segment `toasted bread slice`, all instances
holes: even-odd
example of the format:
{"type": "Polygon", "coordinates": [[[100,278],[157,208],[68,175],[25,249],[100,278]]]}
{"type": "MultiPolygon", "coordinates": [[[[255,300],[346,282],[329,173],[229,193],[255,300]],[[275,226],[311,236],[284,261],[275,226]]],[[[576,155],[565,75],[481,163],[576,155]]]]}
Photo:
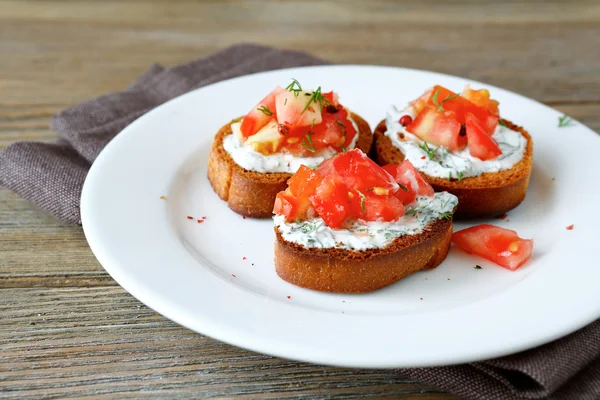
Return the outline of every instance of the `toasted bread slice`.
{"type": "MultiPolygon", "coordinates": [[[[458,196],[459,202],[454,217],[466,219],[473,218],[494,217],[499,216],[516,207],[524,200],[532,168],[532,156],[533,146],[531,137],[527,131],[523,128],[503,119],[502,122],[511,129],[519,132],[528,140],[523,158],[510,169],[492,173],[485,173],[479,176],[464,178],[460,180],[451,180],[432,176],[422,173],[423,177],[430,183],[436,192],[446,191],[458,196]]],[[[391,141],[385,134],[386,130],[386,124],[384,119],[377,126],[374,133],[374,145],[370,156],[380,165],[385,165],[391,163],[401,163],[404,159],[404,155],[391,141]]]]}
{"type": "MultiPolygon", "coordinates": [[[[263,173],[247,170],[236,164],[229,154],[223,147],[223,139],[233,133],[230,127],[232,120],[221,128],[216,135],[210,152],[208,166],[208,178],[213,188],[222,200],[227,201],[230,209],[243,216],[258,218],[272,217],[274,203],[277,193],[286,189],[288,179],[293,175],[288,173],[263,173]]],[[[356,114],[351,113],[351,117],[358,127],[358,138],[355,146],[367,154],[370,150],[373,140],[372,132],[367,122],[356,114]]]]}
{"type": "Polygon", "coordinates": [[[386,247],[369,250],[357,251],[335,248],[306,248],[298,244],[284,240],[277,226],[275,229],[276,236],[275,245],[275,265],[277,274],[284,280],[298,286],[319,291],[346,293],[365,293],[385,287],[417,271],[435,268],[446,258],[450,247],[452,232],[452,220],[438,219],[431,223],[423,233],[399,237],[386,247]]]}

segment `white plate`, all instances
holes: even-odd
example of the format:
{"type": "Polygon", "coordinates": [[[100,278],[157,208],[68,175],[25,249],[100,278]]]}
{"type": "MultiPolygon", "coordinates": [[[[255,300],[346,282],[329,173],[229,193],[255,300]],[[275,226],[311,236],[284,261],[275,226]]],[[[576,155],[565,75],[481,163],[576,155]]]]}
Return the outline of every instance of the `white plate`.
{"type": "MultiPolygon", "coordinates": [[[[429,72],[375,66],[325,66],[274,71],[233,79],[196,90],[164,104],[131,124],[104,149],[90,170],[83,191],[81,204],[83,225],[88,242],[101,264],[119,284],[154,310],[188,328],[230,344],[279,357],[340,366],[378,368],[428,366],[460,363],[500,356],[540,345],[576,330],[600,316],[600,268],[598,257],[600,188],[598,184],[600,137],[580,123],[558,129],[559,112],[522,96],[485,84],[500,103],[503,116],[528,128],[534,140],[534,167],[527,199],[505,219],[490,222],[516,230],[522,237],[535,239],[534,255],[527,265],[514,273],[453,248],[445,262],[434,271],[420,272],[382,290],[366,295],[325,294],[299,288],[278,279],[273,267],[273,221],[245,219],[229,210],[211,189],[206,177],[207,158],[214,134],[227,121],[246,112],[275,85],[286,85],[293,76],[308,88],[322,85],[324,90],[336,89],[342,102],[375,126],[392,103],[401,106],[437,82],[457,91],[467,83],[482,87],[475,81],[429,72]],[[195,222],[206,215],[205,223],[195,222]]],[[[455,230],[468,225],[456,224],[455,230]]]]}

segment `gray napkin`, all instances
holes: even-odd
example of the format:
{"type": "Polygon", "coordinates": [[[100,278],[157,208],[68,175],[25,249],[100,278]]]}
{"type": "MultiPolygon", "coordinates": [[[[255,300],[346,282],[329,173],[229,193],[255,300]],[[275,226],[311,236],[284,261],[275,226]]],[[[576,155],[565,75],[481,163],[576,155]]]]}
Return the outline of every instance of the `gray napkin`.
{"type": "MultiPolygon", "coordinates": [[[[202,59],[168,69],[155,64],[127,89],[91,100],[60,112],[52,119],[52,126],[61,138],[55,143],[20,142],[12,144],[0,152],[0,184],[12,190],[60,219],[80,225],[79,203],[83,182],[91,164],[105,145],[126,126],[140,116],[166,101],[183,93],[221,80],[256,72],[290,67],[326,64],[322,60],[301,52],[279,50],[255,45],[237,45],[202,59]]],[[[499,399],[539,399],[543,398],[564,399],[600,399],[600,320],[571,335],[541,347],[514,355],[493,360],[457,366],[419,369],[402,369],[397,372],[467,398],[492,400],[499,399]]]]}

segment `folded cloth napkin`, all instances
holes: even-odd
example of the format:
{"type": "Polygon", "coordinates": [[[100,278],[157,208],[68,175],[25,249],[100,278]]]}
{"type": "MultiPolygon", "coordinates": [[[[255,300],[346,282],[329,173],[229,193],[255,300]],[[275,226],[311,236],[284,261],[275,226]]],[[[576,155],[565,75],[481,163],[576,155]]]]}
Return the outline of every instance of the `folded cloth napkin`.
{"type": "MultiPolygon", "coordinates": [[[[52,126],[61,138],[55,143],[41,143],[21,142],[12,144],[0,152],[0,183],[57,217],[71,223],[80,224],[79,202],[84,179],[91,164],[105,145],[126,126],[140,116],[166,101],[190,90],[233,77],[261,71],[290,67],[326,64],[322,60],[301,52],[280,50],[254,45],[237,45],[202,59],[168,69],[155,64],[125,91],[103,96],[65,110],[53,117],[52,126]]],[[[551,397],[557,399],[600,399],[600,320],[569,336],[538,348],[514,355],[493,360],[457,366],[417,369],[402,369],[397,372],[467,398],[478,399],[535,399],[551,397]]]]}

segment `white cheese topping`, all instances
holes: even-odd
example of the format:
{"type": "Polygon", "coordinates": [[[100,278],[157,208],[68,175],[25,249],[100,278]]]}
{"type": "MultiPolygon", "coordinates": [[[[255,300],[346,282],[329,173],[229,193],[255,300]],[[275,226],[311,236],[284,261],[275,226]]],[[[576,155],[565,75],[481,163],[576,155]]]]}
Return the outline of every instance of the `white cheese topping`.
{"type": "Polygon", "coordinates": [[[387,111],[386,122],[387,130],[385,134],[413,165],[417,169],[432,177],[461,179],[468,177],[475,177],[487,172],[497,172],[510,169],[523,158],[527,141],[521,133],[510,129],[499,124],[492,137],[497,143],[502,153],[497,159],[484,161],[470,155],[468,148],[455,152],[451,152],[445,148],[439,148],[430,144],[426,144],[436,152],[432,160],[427,156],[427,152],[422,149],[424,142],[405,130],[407,129],[398,122],[401,117],[408,114],[413,120],[416,116],[415,110],[410,106],[403,110],[399,110],[393,106],[387,111]],[[404,139],[400,138],[399,134],[404,134],[404,139]]]}
{"type": "MultiPolygon", "coordinates": [[[[240,141],[241,136],[240,131],[241,121],[230,124],[233,133],[224,138],[223,143],[224,148],[238,165],[247,170],[264,173],[271,172],[294,173],[299,169],[301,165],[305,165],[310,168],[316,168],[320,163],[334,155],[337,151],[331,147],[320,150],[315,156],[307,157],[298,157],[284,152],[267,155],[262,154],[256,151],[249,145],[240,141]]],[[[357,132],[354,138],[348,147],[348,150],[355,148],[359,133],[358,127],[352,119],[348,117],[357,132]]]]}
{"type": "Polygon", "coordinates": [[[441,218],[449,218],[458,202],[458,198],[447,192],[440,192],[431,197],[418,197],[413,205],[407,206],[405,215],[396,221],[389,222],[365,221],[359,220],[347,229],[333,229],[327,226],[322,218],[318,217],[299,222],[287,223],[283,215],[274,215],[274,221],[285,240],[302,245],[307,248],[336,248],[349,249],[357,251],[385,247],[399,237],[406,235],[415,235],[423,232],[430,223],[441,218]]]}

